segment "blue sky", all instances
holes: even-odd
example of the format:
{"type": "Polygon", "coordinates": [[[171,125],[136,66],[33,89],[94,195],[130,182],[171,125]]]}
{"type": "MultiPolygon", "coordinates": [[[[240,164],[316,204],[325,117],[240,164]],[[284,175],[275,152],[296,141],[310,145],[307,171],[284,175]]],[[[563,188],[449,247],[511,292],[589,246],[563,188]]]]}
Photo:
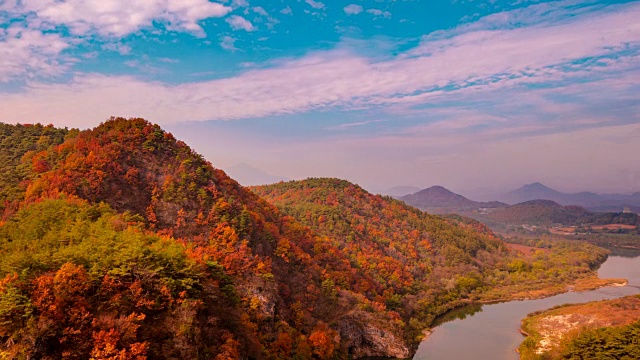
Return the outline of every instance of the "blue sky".
{"type": "Polygon", "coordinates": [[[429,186],[439,184],[470,194],[477,188],[506,189],[537,180],[564,191],[640,191],[640,27],[640,1],[381,1],[317,1],[99,0],[0,0],[0,122],[40,122],[80,128],[93,127],[111,116],[140,116],[164,126],[224,170],[244,163],[272,174],[290,178],[332,176],[350,179],[376,192],[397,185],[429,186]]]}

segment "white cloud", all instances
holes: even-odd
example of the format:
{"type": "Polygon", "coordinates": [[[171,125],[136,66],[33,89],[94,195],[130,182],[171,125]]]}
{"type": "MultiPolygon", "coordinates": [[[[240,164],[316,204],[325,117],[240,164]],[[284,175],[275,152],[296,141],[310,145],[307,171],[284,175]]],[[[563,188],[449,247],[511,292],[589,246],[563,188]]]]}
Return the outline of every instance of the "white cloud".
{"type": "Polygon", "coordinates": [[[363,7],[359,5],[355,4],[350,4],[346,6],[345,6],[343,10],[348,15],[355,15],[360,13],[363,11],[363,7]]]}
{"type": "Polygon", "coordinates": [[[325,7],[324,3],[318,1],[310,0],[305,0],[305,2],[313,8],[316,9],[321,9],[325,8],[325,7]]]}
{"type": "Polygon", "coordinates": [[[232,9],[224,5],[206,0],[184,0],[180,1],[158,0],[137,1],[119,0],[69,0],[65,1],[51,0],[28,0],[30,1],[15,2],[5,7],[5,11],[15,14],[33,14],[38,21],[55,25],[65,25],[74,35],[84,35],[94,32],[104,36],[122,37],[144,28],[151,27],[155,21],[162,23],[171,30],[188,32],[200,36],[204,36],[204,31],[197,22],[212,17],[221,17],[227,14],[232,9]]]}
{"type": "Polygon", "coordinates": [[[33,77],[36,75],[56,75],[61,73],[65,69],[65,65],[60,63],[58,59],[62,51],[68,48],[71,45],[64,39],[57,34],[44,34],[39,31],[24,28],[17,26],[12,26],[5,30],[0,32],[0,82],[5,82],[18,77],[33,77]]]}
{"type": "Polygon", "coordinates": [[[244,30],[249,32],[254,30],[255,29],[252,23],[244,18],[240,16],[236,15],[232,15],[226,19],[226,22],[230,25],[233,30],[244,30]]]}

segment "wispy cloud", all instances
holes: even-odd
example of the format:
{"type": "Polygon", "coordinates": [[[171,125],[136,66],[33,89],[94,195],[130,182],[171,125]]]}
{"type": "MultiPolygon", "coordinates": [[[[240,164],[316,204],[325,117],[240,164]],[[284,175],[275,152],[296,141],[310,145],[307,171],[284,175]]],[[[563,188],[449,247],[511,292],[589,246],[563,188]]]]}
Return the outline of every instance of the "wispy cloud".
{"type": "Polygon", "coordinates": [[[330,127],[329,129],[336,130],[342,130],[352,128],[359,127],[375,123],[387,122],[388,120],[379,119],[377,120],[370,120],[354,122],[346,123],[330,127]]]}
{"type": "Polygon", "coordinates": [[[389,11],[385,11],[378,9],[368,9],[367,12],[375,16],[380,17],[390,18],[391,17],[391,13],[389,11]]]}
{"type": "Polygon", "coordinates": [[[321,9],[325,8],[325,4],[319,1],[309,0],[305,0],[306,3],[310,6],[315,9],[321,9]]]}
{"type": "Polygon", "coordinates": [[[235,43],[237,39],[230,36],[223,36],[221,39],[220,46],[224,49],[228,51],[234,51],[239,50],[235,47],[235,43]]]}
{"type": "Polygon", "coordinates": [[[292,15],[293,13],[293,12],[290,6],[288,6],[280,10],[280,13],[284,15],[292,15]]]}
{"type": "Polygon", "coordinates": [[[244,0],[233,0],[232,3],[232,7],[249,7],[250,5],[248,1],[244,0]]]}

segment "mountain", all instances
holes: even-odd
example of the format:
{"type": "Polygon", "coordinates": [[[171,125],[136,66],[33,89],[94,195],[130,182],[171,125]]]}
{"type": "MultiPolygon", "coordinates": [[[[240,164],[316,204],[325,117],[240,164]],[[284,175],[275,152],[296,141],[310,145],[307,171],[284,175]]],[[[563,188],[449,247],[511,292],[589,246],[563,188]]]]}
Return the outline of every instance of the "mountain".
{"type": "Polygon", "coordinates": [[[566,194],[560,192],[552,189],[538,182],[525,185],[506,194],[506,198],[502,199],[512,204],[541,199],[542,200],[560,201],[561,203],[566,198],[566,194]]]}
{"type": "Polygon", "coordinates": [[[640,206],[640,197],[637,193],[632,195],[614,194],[596,194],[592,192],[568,193],[563,193],[550,188],[538,182],[529,184],[505,194],[499,197],[499,200],[510,204],[514,204],[532,200],[550,200],[558,203],[562,205],[576,205],[599,211],[622,211],[625,206],[629,206],[636,207],[640,206]]]}
{"type": "Polygon", "coordinates": [[[313,178],[301,181],[293,181],[262,186],[252,187],[254,192],[277,206],[281,211],[308,226],[322,235],[333,239],[351,261],[368,276],[376,280],[386,293],[396,294],[384,300],[404,317],[412,314],[406,310],[418,306],[414,301],[425,301],[435,308],[448,305],[439,301],[438,278],[467,273],[472,269],[479,274],[486,270],[473,259],[480,251],[498,262],[508,254],[501,243],[487,228],[480,224],[467,225],[460,222],[447,220],[421,211],[392,198],[371,194],[359,186],[344,180],[328,178],[313,178]],[[406,299],[405,308],[400,307],[396,300],[411,294],[416,288],[422,289],[415,298],[406,299]],[[480,227],[484,234],[477,231],[474,226],[480,227]]]}
{"type": "Polygon", "coordinates": [[[407,195],[399,199],[408,204],[429,212],[438,213],[468,213],[483,208],[493,208],[506,206],[506,204],[498,202],[478,202],[468,199],[462,195],[456,194],[441,186],[435,186],[421,190],[413,194],[407,195]]]}
{"type": "MultiPolygon", "coordinates": [[[[473,301],[503,298],[512,291],[519,292],[526,288],[536,288],[553,278],[532,277],[530,283],[514,272],[506,277],[504,272],[511,264],[526,261],[507,250],[506,246],[483,223],[458,215],[437,216],[419,210],[391,197],[370,194],[359,186],[344,180],[328,178],[311,178],[307,180],[284,182],[250,188],[259,195],[276,206],[280,210],[323,236],[332,239],[333,243],[360,272],[376,281],[382,292],[385,305],[398,313],[401,319],[410,325],[409,333],[419,336],[415,329],[431,325],[434,319],[456,305],[473,301]]],[[[570,254],[554,254],[550,256],[568,259],[580,256],[573,249],[570,254]]],[[[587,244],[574,242],[560,245],[564,249],[587,244]]],[[[544,261],[548,270],[553,262],[544,261]]]]}
{"type": "Polygon", "coordinates": [[[226,172],[244,186],[249,186],[274,183],[281,181],[288,181],[289,179],[279,176],[270,174],[245,163],[241,163],[230,167],[226,169],[226,172]]]}
{"type": "Polygon", "coordinates": [[[397,198],[410,194],[412,194],[420,190],[420,188],[413,186],[397,186],[390,188],[384,193],[387,195],[397,198]]]}
{"type": "Polygon", "coordinates": [[[142,119],[113,118],[92,130],[69,132],[63,143],[53,142],[43,150],[23,157],[26,176],[10,184],[19,194],[11,196],[21,203],[17,212],[6,208],[0,230],[0,351],[8,357],[57,358],[64,356],[108,358],[277,358],[345,357],[350,353],[374,356],[408,357],[411,352],[396,312],[386,309],[380,283],[355,268],[330,238],[318,236],[227,176],[161,128],[142,119]],[[380,338],[370,338],[368,334],[379,334],[380,338]]]}
{"type": "Polygon", "coordinates": [[[640,218],[636,214],[616,212],[618,213],[593,212],[578,206],[563,206],[553,201],[547,200],[533,200],[509,206],[495,209],[476,218],[491,224],[514,225],[524,224],[541,226],[562,225],[594,225],[615,224],[640,225],[640,218]]]}

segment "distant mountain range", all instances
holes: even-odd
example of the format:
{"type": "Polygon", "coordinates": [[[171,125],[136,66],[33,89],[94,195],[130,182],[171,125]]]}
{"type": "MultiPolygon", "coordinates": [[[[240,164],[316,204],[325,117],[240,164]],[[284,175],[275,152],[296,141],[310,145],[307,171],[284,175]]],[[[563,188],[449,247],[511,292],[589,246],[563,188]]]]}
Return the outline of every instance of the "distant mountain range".
{"type": "Polygon", "coordinates": [[[556,224],[569,225],[584,225],[588,224],[595,225],[617,224],[638,225],[639,221],[638,215],[630,213],[612,212],[592,212],[582,207],[573,205],[567,206],[563,206],[551,200],[532,200],[513,205],[496,209],[494,211],[481,215],[489,223],[494,223],[506,225],[516,225],[523,224],[548,226],[556,224]]]}
{"type": "Polygon", "coordinates": [[[564,193],[550,188],[538,182],[525,185],[518,189],[514,190],[499,197],[498,200],[511,204],[534,200],[550,200],[562,205],[576,205],[584,207],[594,211],[622,211],[624,207],[629,207],[636,211],[640,210],[640,191],[630,195],[620,194],[597,194],[592,192],[564,193]]]}
{"type": "Polygon", "coordinates": [[[636,225],[640,222],[636,214],[621,214],[622,205],[617,212],[595,212],[588,210],[581,206],[571,205],[564,206],[553,200],[539,199],[528,200],[525,196],[536,197],[542,197],[569,198],[572,194],[563,194],[536,182],[509,193],[512,199],[526,199],[514,205],[496,201],[490,202],[484,202],[474,201],[453,192],[441,186],[434,186],[400,198],[404,202],[428,212],[439,214],[449,214],[454,213],[468,216],[492,226],[501,225],[527,224],[532,225],[549,225],[558,224],[569,225],[592,224],[607,224],[612,223],[636,225]]]}
{"type": "Polygon", "coordinates": [[[421,190],[415,193],[401,197],[401,200],[408,204],[426,211],[437,213],[447,213],[466,212],[484,208],[495,208],[508,206],[507,204],[495,201],[491,202],[480,202],[471,200],[461,195],[454,193],[447,189],[441,186],[435,186],[421,190]]]}

